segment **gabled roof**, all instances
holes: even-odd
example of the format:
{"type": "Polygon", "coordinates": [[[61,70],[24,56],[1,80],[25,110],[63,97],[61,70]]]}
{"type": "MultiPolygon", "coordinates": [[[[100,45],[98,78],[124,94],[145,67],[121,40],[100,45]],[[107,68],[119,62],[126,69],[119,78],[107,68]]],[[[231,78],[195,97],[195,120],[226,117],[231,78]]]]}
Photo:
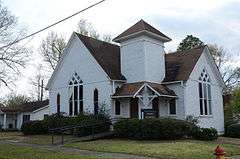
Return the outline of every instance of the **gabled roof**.
{"type": "Polygon", "coordinates": [[[182,81],[188,80],[189,77],[192,71],[201,55],[205,47],[206,46],[201,46],[185,51],[178,51],[173,53],[169,53],[165,55],[165,61],[166,73],[165,78],[163,82],[182,81]]]}
{"type": "Polygon", "coordinates": [[[175,97],[177,96],[174,91],[170,89],[166,86],[161,84],[149,82],[143,81],[142,82],[128,83],[123,84],[115,93],[112,97],[130,97],[134,96],[137,92],[141,90],[141,89],[144,85],[145,84],[155,91],[159,94],[163,96],[168,96],[175,97]]]}
{"type": "Polygon", "coordinates": [[[144,21],[145,20],[141,20],[139,21],[128,29],[126,30],[115,38],[114,37],[113,41],[117,42],[120,40],[118,39],[123,39],[125,37],[138,33],[143,31],[147,31],[151,33],[155,34],[162,37],[166,39],[166,41],[171,41],[171,39],[167,36],[149,24],[144,21]]]}
{"type": "Polygon", "coordinates": [[[120,59],[120,47],[117,45],[116,45],[99,40],[86,36],[76,33],[78,37],[83,43],[87,48],[92,55],[100,65],[110,78],[110,79],[115,80],[125,80],[125,79],[121,73],[121,69],[120,64],[121,66],[120,59]]]}
{"type": "Polygon", "coordinates": [[[11,107],[0,107],[0,111],[5,112],[16,112],[14,113],[21,112],[32,112],[41,108],[45,107],[49,105],[49,100],[43,100],[45,101],[40,101],[28,102],[17,106],[11,107]]]}

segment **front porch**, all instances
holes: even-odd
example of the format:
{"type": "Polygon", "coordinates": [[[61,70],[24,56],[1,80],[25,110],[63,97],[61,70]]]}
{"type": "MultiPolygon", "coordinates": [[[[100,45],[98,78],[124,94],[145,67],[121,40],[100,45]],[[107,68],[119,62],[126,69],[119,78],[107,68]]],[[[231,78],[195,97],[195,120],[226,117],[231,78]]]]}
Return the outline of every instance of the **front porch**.
{"type": "Polygon", "coordinates": [[[0,129],[17,129],[18,127],[18,115],[15,113],[4,113],[6,112],[0,114],[0,129]]]}
{"type": "Polygon", "coordinates": [[[117,119],[118,117],[125,118],[137,118],[141,119],[146,118],[163,117],[172,116],[172,117],[177,115],[176,102],[177,97],[175,93],[171,90],[165,86],[160,84],[147,82],[140,82],[136,83],[124,84],[121,88],[120,87],[112,97],[114,101],[114,115],[117,119]]]}

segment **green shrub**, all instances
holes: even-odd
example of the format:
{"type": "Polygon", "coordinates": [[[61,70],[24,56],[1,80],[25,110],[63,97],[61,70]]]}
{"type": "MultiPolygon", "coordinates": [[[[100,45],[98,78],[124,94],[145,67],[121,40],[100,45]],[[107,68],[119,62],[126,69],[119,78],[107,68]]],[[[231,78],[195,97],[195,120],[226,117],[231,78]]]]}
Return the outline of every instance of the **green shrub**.
{"type": "MultiPolygon", "coordinates": [[[[71,126],[80,125],[85,127],[72,129],[64,133],[72,134],[78,136],[80,136],[89,135],[93,133],[97,133],[109,131],[110,127],[110,119],[106,116],[103,114],[94,115],[90,114],[91,115],[83,114],[79,114],[78,116],[74,117],[67,117],[60,114],[54,114],[50,116],[49,116],[45,119],[41,121],[32,121],[28,122],[22,126],[22,130],[24,134],[47,134],[49,129],[59,128],[67,126],[71,126]],[[43,129],[42,131],[38,129],[43,129]]],[[[59,131],[57,131],[53,133],[62,133],[59,131]]]]}
{"type": "Polygon", "coordinates": [[[218,138],[218,134],[216,129],[212,128],[202,128],[196,127],[193,131],[192,135],[194,139],[201,140],[214,140],[218,138]]]}
{"type": "Polygon", "coordinates": [[[87,115],[81,114],[76,117],[73,118],[72,122],[74,122],[76,126],[77,125],[83,125],[87,127],[82,128],[78,128],[74,130],[73,134],[77,136],[82,136],[89,135],[93,133],[98,133],[105,132],[110,130],[110,119],[106,116],[102,114],[94,115],[87,115]]]}
{"type": "Polygon", "coordinates": [[[140,119],[142,120],[136,119],[125,119],[121,120],[114,124],[114,130],[116,134],[117,137],[127,138],[138,139],[165,139],[163,140],[172,139],[179,139],[189,134],[194,126],[194,125],[188,122],[181,120],[169,118],[162,118],[158,119],[140,119]]]}
{"type": "Polygon", "coordinates": [[[228,137],[240,138],[240,124],[233,124],[227,127],[227,132],[226,133],[228,137]]]}
{"type": "Polygon", "coordinates": [[[21,128],[21,132],[22,131],[24,135],[31,135],[42,134],[46,134],[48,131],[48,129],[46,125],[41,121],[29,121],[25,123],[24,123],[21,128]]]}

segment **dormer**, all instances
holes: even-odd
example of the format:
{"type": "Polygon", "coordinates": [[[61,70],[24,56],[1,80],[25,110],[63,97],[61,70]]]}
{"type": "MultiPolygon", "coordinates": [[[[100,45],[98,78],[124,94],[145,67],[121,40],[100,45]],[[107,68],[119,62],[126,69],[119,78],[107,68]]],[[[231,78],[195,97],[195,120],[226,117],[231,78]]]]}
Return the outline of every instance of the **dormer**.
{"type": "Polygon", "coordinates": [[[161,83],[165,76],[165,62],[164,43],[171,41],[171,39],[158,30],[153,27],[141,19],[140,21],[135,24],[112,40],[120,44],[121,60],[121,69],[122,73],[126,78],[128,82],[149,81],[154,82],[161,83]]]}

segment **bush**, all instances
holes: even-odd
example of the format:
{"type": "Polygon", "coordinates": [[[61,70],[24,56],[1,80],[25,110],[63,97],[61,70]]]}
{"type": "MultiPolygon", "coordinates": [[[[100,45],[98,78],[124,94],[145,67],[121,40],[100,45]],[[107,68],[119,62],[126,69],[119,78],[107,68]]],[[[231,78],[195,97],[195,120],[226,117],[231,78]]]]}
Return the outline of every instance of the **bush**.
{"type": "Polygon", "coordinates": [[[78,128],[72,133],[77,136],[82,136],[89,135],[93,133],[98,133],[105,132],[110,130],[110,119],[106,116],[104,114],[92,115],[87,115],[81,114],[76,117],[71,121],[75,123],[75,125],[84,125],[88,127],[80,128],[78,128]]]}
{"type": "Polygon", "coordinates": [[[240,138],[240,124],[233,124],[229,126],[228,125],[226,135],[229,137],[240,138]]]}
{"type": "Polygon", "coordinates": [[[179,139],[184,137],[188,135],[195,126],[192,124],[188,122],[182,120],[167,118],[162,118],[158,119],[140,119],[142,120],[136,119],[123,119],[114,124],[114,130],[116,134],[117,137],[125,138],[138,139],[162,139],[166,140],[173,139],[179,139]]]}
{"type": "Polygon", "coordinates": [[[218,134],[216,129],[212,128],[201,128],[198,127],[194,128],[192,132],[192,136],[194,139],[201,140],[214,140],[218,138],[218,134]]]}
{"type": "MultiPolygon", "coordinates": [[[[88,135],[94,133],[92,132],[97,133],[109,131],[110,127],[110,120],[106,115],[102,114],[95,115],[89,114],[91,115],[81,114],[77,115],[79,116],[73,117],[67,117],[63,115],[59,114],[54,114],[50,116],[49,116],[45,119],[41,121],[31,121],[24,124],[23,123],[22,129],[23,133],[27,135],[28,134],[33,134],[31,135],[38,134],[44,134],[48,133],[48,130],[51,129],[58,128],[66,126],[72,126],[79,125],[86,126],[83,128],[78,128],[67,131],[69,132],[64,132],[66,133],[75,135],[80,136],[88,135]],[[42,131],[38,129],[43,129],[42,131]]],[[[58,132],[54,132],[56,133],[60,133],[60,131],[58,132]]]]}
{"type": "Polygon", "coordinates": [[[48,131],[48,129],[46,125],[44,125],[42,121],[29,121],[25,123],[24,123],[21,128],[21,132],[22,131],[24,135],[31,135],[42,134],[46,134],[48,131]]]}

